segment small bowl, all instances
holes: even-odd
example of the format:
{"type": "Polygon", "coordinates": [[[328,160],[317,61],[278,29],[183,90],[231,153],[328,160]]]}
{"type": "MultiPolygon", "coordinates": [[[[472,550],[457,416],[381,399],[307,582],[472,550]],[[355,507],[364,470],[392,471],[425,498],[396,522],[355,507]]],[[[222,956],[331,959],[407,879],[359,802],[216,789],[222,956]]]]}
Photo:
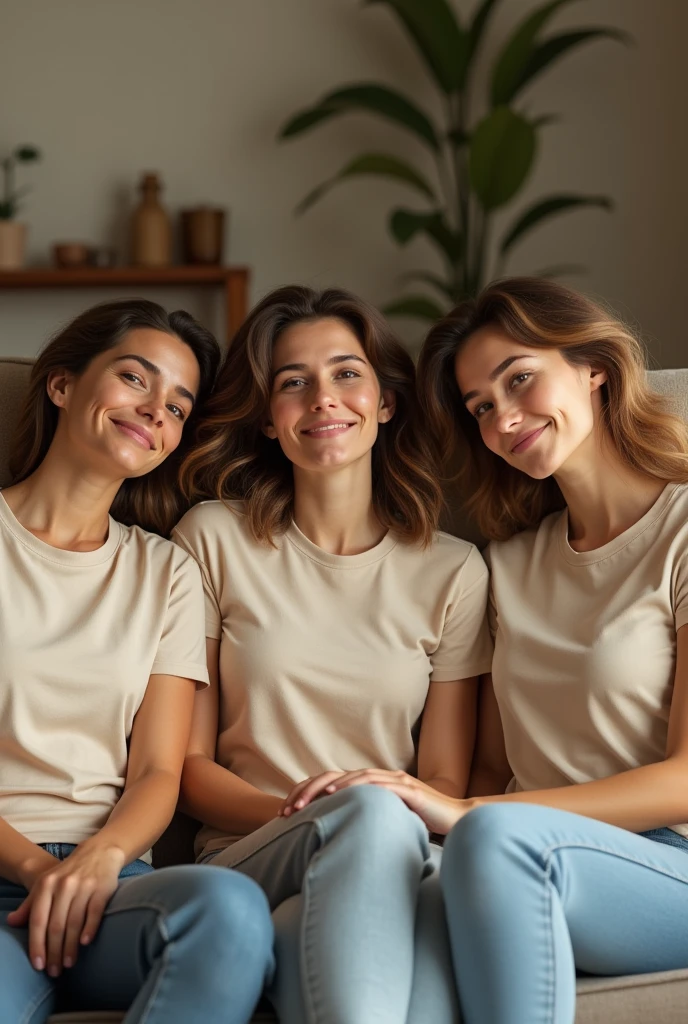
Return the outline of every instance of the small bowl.
{"type": "Polygon", "coordinates": [[[90,255],[90,247],[84,243],[78,242],[68,242],[66,243],[57,243],[53,245],[53,260],[55,265],[60,268],[73,268],[87,266],[90,255]]]}

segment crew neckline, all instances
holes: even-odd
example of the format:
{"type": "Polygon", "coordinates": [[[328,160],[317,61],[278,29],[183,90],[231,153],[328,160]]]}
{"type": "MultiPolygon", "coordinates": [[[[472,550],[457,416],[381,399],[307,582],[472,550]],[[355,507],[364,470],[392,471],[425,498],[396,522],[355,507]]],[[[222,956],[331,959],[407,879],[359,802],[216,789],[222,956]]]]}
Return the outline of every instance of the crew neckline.
{"type": "Polygon", "coordinates": [[[368,550],[355,555],[342,555],[331,553],[314,544],[298,527],[293,520],[285,534],[290,543],[313,561],[331,568],[344,569],[357,569],[375,563],[385,557],[398,543],[398,539],[390,529],[378,544],[368,550]]]}
{"type": "Polygon", "coordinates": [[[590,565],[605,560],[621,550],[636,539],[665,514],[680,488],[680,483],[670,482],[664,488],[650,509],[637,521],[631,526],[605,545],[585,552],[579,552],[572,548],[569,541],[569,518],[568,509],[564,509],[561,515],[559,525],[559,547],[564,558],[570,565],[590,565]]]}
{"type": "Polygon", "coordinates": [[[120,544],[122,536],[122,526],[109,515],[109,526],[107,539],[99,548],[85,552],[67,550],[55,547],[39,539],[22,525],[11,510],[3,494],[0,491],[0,525],[4,526],[19,542],[39,556],[48,561],[67,566],[85,566],[101,564],[112,558],[120,544]]]}

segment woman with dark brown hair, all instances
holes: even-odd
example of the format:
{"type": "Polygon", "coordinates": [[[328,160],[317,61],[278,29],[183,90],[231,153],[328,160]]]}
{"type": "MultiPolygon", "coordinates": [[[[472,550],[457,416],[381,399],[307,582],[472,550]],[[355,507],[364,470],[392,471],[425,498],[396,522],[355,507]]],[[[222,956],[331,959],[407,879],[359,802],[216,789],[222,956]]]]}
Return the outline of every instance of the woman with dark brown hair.
{"type": "Polygon", "coordinates": [[[398,795],[436,832],[448,833],[441,879],[465,1024],[573,1024],[576,969],[596,975],[633,974],[688,966],[688,541],[688,439],[685,426],[648,386],[641,345],[615,317],[584,297],[546,280],[524,278],[497,282],[439,322],[428,334],[419,364],[420,392],[440,450],[449,457],[458,445],[467,501],[490,544],[491,587],[490,616],[495,645],[492,674],[483,680],[477,746],[467,799],[439,793],[416,780],[379,779],[379,783],[398,795]]]}
{"type": "Polygon", "coordinates": [[[170,541],[143,530],[137,521],[166,531],[176,498],[164,475],[166,462],[179,450],[186,425],[211,389],[220,352],[212,335],[183,311],[170,313],[145,299],[102,304],[83,313],[54,336],[35,362],[11,460],[12,481],[0,497],[0,1021],[43,1023],[55,1009],[125,1010],[127,1024],[180,1024],[199,1019],[247,1024],[272,966],[272,929],[266,902],[258,886],[241,876],[187,865],[152,872],[150,849],[174,814],[196,688],[208,684],[204,647],[202,582],[195,562],[170,541]]]}
{"type": "Polygon", "coordinates": [[[190,500],[207,499],[187,513],[173,535],[199,562],[205,583],[209,691],[198,695],[182,786],[183,806],[203,823],[197,846],[200,862],[237,868],[261,882],[278,922],[277,979],[272,995],[282,1020],[296,1024],[426,1021],[452,1019],[452,994],[434,982],[443,939],[439,887],[420,900],[419,927],[428,933],[414,965],[414,927],[421,880],[433,870],[427,831],[397,798],[367,785],[331,795],[333,784],[353,770],[363,782],[376,769],[417,773],[431,788],[460,797],[465,791],[474,737],[477,675],[489,667],[491,651],[484,620],[488,573],[474,546],[435,531],[442,497],[420,427],[412,361],[374,308],[346,292],[292,286],[269,294],[253,311],[229,348],[215,391],[182,471],[182,485],[190,500]]]}

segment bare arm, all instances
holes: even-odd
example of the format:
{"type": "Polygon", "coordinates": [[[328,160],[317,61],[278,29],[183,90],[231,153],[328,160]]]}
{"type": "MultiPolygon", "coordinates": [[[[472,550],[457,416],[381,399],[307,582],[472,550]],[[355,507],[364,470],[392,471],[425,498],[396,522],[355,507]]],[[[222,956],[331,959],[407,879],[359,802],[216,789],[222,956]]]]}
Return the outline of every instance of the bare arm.
{"type": "Polygon", "coordinates": [[[183,759],[189,731],[195,683],[191,680],[174,676],[154,675],[150,679],[131,733],[125,789],[104,827],[97,834],[82,842],[65,861],[58,861],[39,849],[40,859],[36,856],[34,847],[3,822],[0,831],[0,841],[7,839],[5,853],[15,878],[29,890],[27,898],[6,920],[15,927],[29,926],[29,955],[36,970],[47,969],[54,978],[76,961],[79,947],[93,940],[108,901],[117,887],[119,873],[125,864],[147,850],[162,832],[171,818],[175,808],[183,759]]]}
{"type": "Polygon", "coordinates": [[[476,797],[503,793],[512,777],[512,773],[507,759],[500,713],[494,691],[491,674],[481,676],[478,715],[477,738],[468,788],[468,797],[476,797]]]}
{"type": "Polygon", "coordinates": [[[190,738],[182,775],[181,790],[181,805],[183,810],[204,823],[234,835],[247,835],[276,817],[283,802],[281,798],[264,793],[215,762],[219,717],[219,640],[207,639],[207,658],[210,686],[196,694],[190,738]]]}
{"type": "Polygon", "coordinates": [[[450,796],[461,798],[466,794],[476,732],[477,678],[470,678],[451,682],[431,682],[424,708],[418,747],[418,778],[440,792],[450,796]]]}

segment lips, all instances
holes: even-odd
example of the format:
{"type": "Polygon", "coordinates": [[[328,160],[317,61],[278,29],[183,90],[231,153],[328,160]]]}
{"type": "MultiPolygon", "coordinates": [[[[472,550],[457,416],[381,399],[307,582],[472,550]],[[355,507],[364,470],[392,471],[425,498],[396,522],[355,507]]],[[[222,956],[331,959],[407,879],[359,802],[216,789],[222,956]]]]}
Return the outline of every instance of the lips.
{"type": "Polygon", "coordinates": [[[156,450],[152,434],[143,426],[126,421],[114,419],[112,421],[120,431],[124,433],[143,447],[152,450],[156,450]]]}
{"type": "Polygon", "coordinates": [[[301,433],[309,437],[328,437],[343,433],[349,429],[354,424],[344,421],[328,421],[315,424],[308,428],[302,429],[301,433]]]}
{"type": "Polygon", "coordinates": [[[550,424],[545,424],[544,426],[528,433],[520,438],[518,442],[511,448],[511,454],[519,454],[530,448],[538,439],[547,427],[550,424]]]}

